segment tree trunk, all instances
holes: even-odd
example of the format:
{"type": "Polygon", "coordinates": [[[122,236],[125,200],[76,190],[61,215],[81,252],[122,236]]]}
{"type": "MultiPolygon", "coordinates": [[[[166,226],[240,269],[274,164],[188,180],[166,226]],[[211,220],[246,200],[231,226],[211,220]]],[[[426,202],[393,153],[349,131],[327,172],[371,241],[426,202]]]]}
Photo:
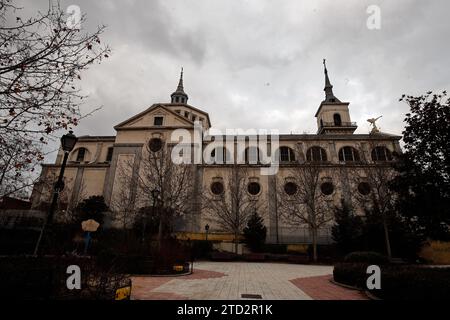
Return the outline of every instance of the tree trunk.
{"type": "Polygon", "coordinates": [[[164,214],[161,210],[160,212],[159,220],[158,237],[158,251],[162,250],[161,249],[163,239],[164,227],[164,214]]]}
{"type": "Polygon", "coordinates": [[[313,261],[316,262],[317,262],[318,257],[317,252],[317,231],[314,227],[312,230],[312,236],[313,254],[313,261]]]}
{"type": "Polygon", "coordinates": [[[387,255],[390,261],[392,258],[391,248],[389,234],[386,218],[384,214],[383,216],[383,225],[385,237],[385,241],[386,247],[387,255]]]}
{"type": "Polygon", "coordinates": [[[235,244],[235,253],[238,254],[238,234],[239,233],[235,232],[235,238],[234,236],[235,240],[234,238],[235,242],[234,240],[235,244]]]}

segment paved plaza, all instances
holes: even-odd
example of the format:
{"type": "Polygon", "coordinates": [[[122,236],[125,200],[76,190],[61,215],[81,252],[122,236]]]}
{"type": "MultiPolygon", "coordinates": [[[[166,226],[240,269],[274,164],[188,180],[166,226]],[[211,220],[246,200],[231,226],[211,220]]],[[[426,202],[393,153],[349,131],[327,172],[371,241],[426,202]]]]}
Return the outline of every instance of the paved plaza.
{"type": "Polygon", "coordinates": [[[357,291],[343,288],[330,282],[332,276],[333,266],[304,265],[275,263],[223,262],[195,262],[193,274],[185,276],[160,277],[140,276],[133,277],[132,300],[184,299],[204,300],[213,299],[248,299],[242,297],[243,294],[260,295],[262,299],[319,300],[355,300],[366,299],[365,295],[357,291]]]}

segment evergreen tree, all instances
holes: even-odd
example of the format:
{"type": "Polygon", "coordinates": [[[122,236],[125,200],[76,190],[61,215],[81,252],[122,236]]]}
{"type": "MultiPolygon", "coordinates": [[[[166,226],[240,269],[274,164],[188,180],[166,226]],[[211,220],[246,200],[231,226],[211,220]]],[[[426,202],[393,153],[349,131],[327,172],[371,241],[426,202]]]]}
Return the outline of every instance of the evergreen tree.
{"type": "Polygon", "coordinates": [[[392,185],[392,189],[399,193],[398,210],[406,220],[416,221],[422,229],[424,236],[438,240],[450,240],[450,101],[445,91],[441,94],[433,94],[429,92],[425,95],[417,97],[409,96],[403,96],[400,100],[404,101],[409,104],[411,111],[406,116],[405,121],[407,125],[403,134],[405,152],[400,156],[397,168],[399,175],[392,185]]]}
{"type": "Polygon", "coordinates": [[[250,216],[246,226],[243,231],[244,231],[245,242],[251,250],[257,252],[261,251],[262,247],[265,242],[267,232],[267,228],[264,226],[264,222],[263,218],[258,215],[256,211],[250,216]]]}
{"type": "Polygon", "coordinates": [[[90,219],[92,219],[96,221],[102,225],[104,221],[104,213],[108,211],[109,209],[104,200],[103,196],[92,196],[83,200],[76,208],[77,219],[77,223],[90,219]]]}
{"type": "Polygon", "coordinates": [[[359,216],[355,215],[350,205],[342,198],[340,207],[336,207],[334,214],[335,214],[335,223],[332,227],[332,236],[337,245],[338,250],[343,254],[346,254],[355,251],[362,250],[363,243],[361,241],[363,230],[363,219],[359,216]]]}

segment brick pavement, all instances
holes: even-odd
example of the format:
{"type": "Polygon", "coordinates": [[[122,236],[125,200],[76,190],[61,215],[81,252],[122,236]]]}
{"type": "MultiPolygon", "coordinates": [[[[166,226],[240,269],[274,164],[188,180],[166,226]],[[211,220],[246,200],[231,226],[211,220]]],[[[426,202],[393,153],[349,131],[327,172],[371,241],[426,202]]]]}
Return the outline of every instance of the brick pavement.
{"type": "Polygon", "coordinates": [[[264,299],[291,299],[295,300],[324,299],[356,299],[358,292],[336,286],[328,281],[332,273],[332,266],[321,266],[273,263],[225,262],[196,262],[194,266],[194,273],[188,276],[168,277],[133,277],[132,299],[193,299],[197,300],[220,299],[242,299],[241,294],[259,294],[264,299]]]}

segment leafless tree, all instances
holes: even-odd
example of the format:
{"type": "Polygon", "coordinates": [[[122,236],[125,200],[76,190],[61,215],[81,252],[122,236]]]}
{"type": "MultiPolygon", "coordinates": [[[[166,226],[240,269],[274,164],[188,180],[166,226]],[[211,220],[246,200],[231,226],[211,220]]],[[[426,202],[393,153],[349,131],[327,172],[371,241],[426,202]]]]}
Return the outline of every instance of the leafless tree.
{"type": "Polygon", "coordinates": [[[118,181],[120,186],[117,190],[114,195],[111,199],[110,206],[114,219],[119,222],[120,226],[125,229],[129,229],[135,221],[137,212],[136,204],[136,200],[135,193],[132,192],[135,181],[133,181],[132,172],[130,166],[133,164],[129,163],[125,163],[117,168],[118,176],[118,181]]]}
{"type": "Polygon", "coordinates": [[[329,195],[325,195],[321,189],[321,185],[325,182],[321,179],[326,176],[326,171],[320,164],[314,163],[308,163],[304,164],[299,164],[289,170],[291,180],[284,180],[277,183],[278,210],[281,218],[288,223],[300,226],[307,226],[311,233],[314,262],[318,259],[317,250],[318,234],[319,230],[330,223],[333,219],[333,202],[329,195]],[[297,187],[292,187],[288,195],[285,185],[288,181],[292,183],[297,187]]]}
{"type": "Polygon", "coordinates": [[[388,217],[394,212],[395,202],[397,196],[395,192],[390,189],[390,184],[397,174],[392,165],[393,156],[388,153],[383,153],[382,157],[374,153],[375,147],[382,147],[372,140],[368,145],[370,155],[366,155],[363,148],[359,148],[358,152],[361,154],[361,166],[349,169],[351,177],[358,183],[357,187],[364,193],[358,192],[353,193],[352,202],[359,204],[364,209],[369,210],[380,218],[383,225],[387,256],[392,259],[391,244],[389,234],[388,217]]]}
{"type": "Polygon", "coordinates": [[[136,191],[131,191],[130,197],[135,197],[134,203],[134,207],[127,210],[133,210],[137,208],[153,207],[159,219],[159,223],[158,242],[159,246],[173,228],[175,220],[181,216],[185,216],[189,217],[192,212],[193,200],[193,165],[185,163],[178,164],[173,161],[171,156],[172,148],[171,144],[161,142],[162,144],[157,151],[149,144],[144,148],[139,167],[136,171],[135,163],[136,159],[125,161],[123,165],[127,167],[126,171],[133,183],[136,187],[136,191]]]}
{"type": "Polygon", "coordinates": [[[249,168],[238,165],[234,165],[223,177],[223,188],[222,193],[214,194],[207,190],[203,191],[202,199],[203,209],[208,212],[208,219],[220,227],[224,231],[230,232],[234,235],[235,249],[235,253],[238,253],[239,236],[242,232],[247,223],[249,218],[255,211],[259,210],[260,206],[256,197],[248,194],[249,174],[249,168]]]}
{"type": "Polygon", "coordinates": [[[34,17],[24,18],[20,17],[20,10],[12,0],[0,0],[0,155],[0,195],[22,189],[29,184],[29,179],[25,177],[35,165],[43,160],[42,146],[53,138],[53,133],[60,129],[69,129],[76,125],[83,116],[79,110],[83,97],[78,83],[81,79],[81,73],[94,63],[98,63],[108,56],[109,48],[100,43],[100,37],[105,27],[100,27],[93,33],[84,33],[81,28],[86,21],[86,17],[82,15],[78,23],[71,25],[68,21],[68,17],[58,3],[50,1],[47,11],[37,13],[34,17]]]}
{"type": "MultiPolygon", "coordinates": [[[[64,181],[64,189],[59,193],[56,211],[56,218],[58,222],[68,224],[73,223],[76,219],[76,208],[80,202],[87,198],[86,187],[85,183],[83,181],[80,185],[76,193],[74,190],[73,179],[65,178],[64,181]]],[[[39,187],[35,187],[34,196],[39,198],[39,200],[35,207],[43,210],[48,210],[52,197],[52,193],[54,189],[54,185],[57,180],[57,172],[53,171],[46,176],[41,176],[38,182],[39,187]]]]}

